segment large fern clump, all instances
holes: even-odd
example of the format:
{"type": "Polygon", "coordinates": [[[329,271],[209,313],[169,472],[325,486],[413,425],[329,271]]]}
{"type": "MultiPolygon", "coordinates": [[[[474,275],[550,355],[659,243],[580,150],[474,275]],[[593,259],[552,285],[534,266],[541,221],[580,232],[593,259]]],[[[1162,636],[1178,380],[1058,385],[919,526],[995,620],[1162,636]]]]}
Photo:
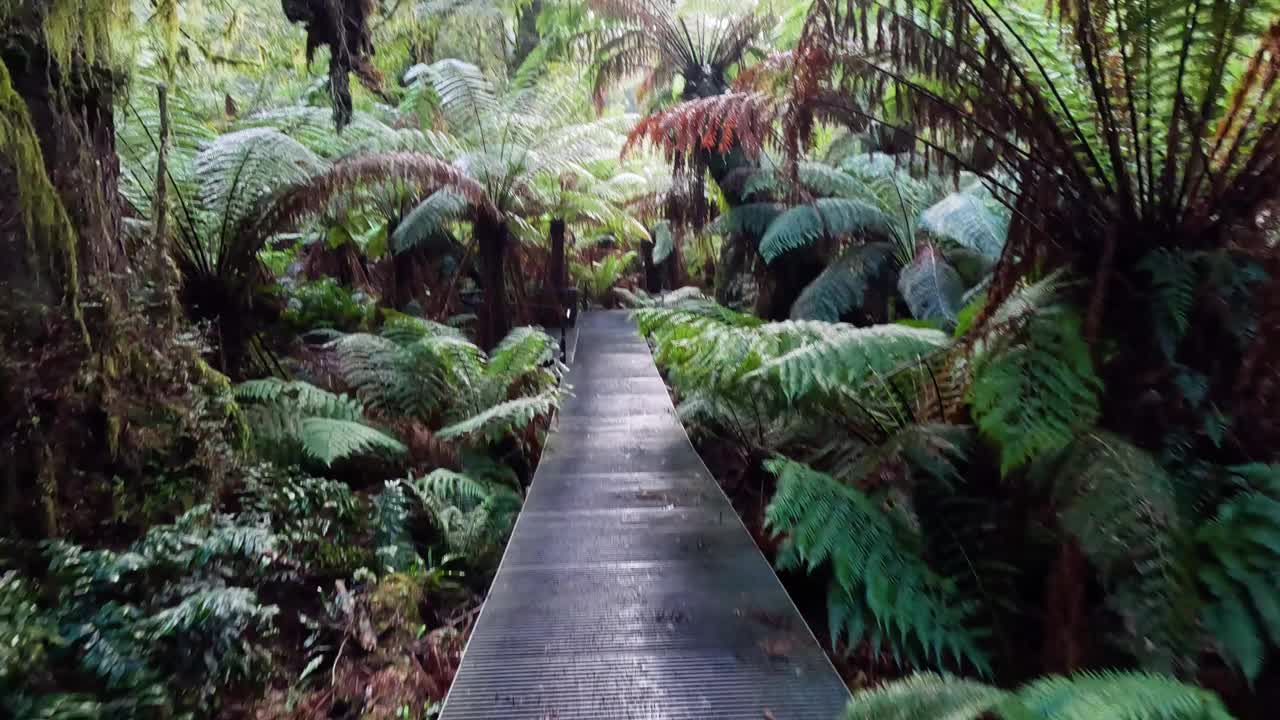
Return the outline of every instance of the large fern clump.
{"type": "Polygon", "coordinates": [[[406,416],[438,429],[441,440],[454,437],[496,440],[526,427],[536,417],[545,416],[558,406],[559,380],[563,372],[555,339],[534,328],[516,328],[487,355],[448,326],[403,317],[388,323],[380,335],[354,334],[338,337],[327,346],[335,355],[341,380],[356,391],[369,407],[383,414],[406,416]]]}

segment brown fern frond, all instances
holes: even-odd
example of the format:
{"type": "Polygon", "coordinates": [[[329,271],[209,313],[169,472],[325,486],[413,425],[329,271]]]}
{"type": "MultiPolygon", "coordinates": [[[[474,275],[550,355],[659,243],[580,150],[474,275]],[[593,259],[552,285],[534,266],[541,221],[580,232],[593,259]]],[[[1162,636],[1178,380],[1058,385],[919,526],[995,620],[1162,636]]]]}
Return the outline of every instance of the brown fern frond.
{"type": "Polygon", "coordinates": [[[588,8],[606,18],[625,22],[660,23],[667,21],[669,13],[654,0],[588,0],[587,4],[588,8]]]}
{"type": "Polygon", "coordinates": [[[594,53],[599,59],[595,72],[592,89],[592,99],[598,113],[603,110],[607,93],[621,81],[628,77],[658,64],[659,56],[659,47],[653,43],[652,38],[644,28],[627,28],[612,34],[594,53]]]}
{"type": "Polygon", "coordinates": [[[275,197],[253,223],[249,234],[256,237],[267,237],[289,227],[301,219],[319,213],[336,197],[371,183],[402,182],[425,193],[446,187],[468,200],[477,216],[496,217],[498,212],[483,186],[452,165],[426,154],[406,152],[360,156],[339,162],[324,172],[286,190],[275,197]]]}
{"type": "Polygon", "coordinates": [[[780,144],[773,126],[779,114],[774,100],[760,93],[729,93],[722,95],[687,101],[669,109],[652,114],[641,120],[630,133],[623,150],[624,155],[642,143],[647,142],[663,150],[669,160],[680,154],[685,157],[709,152],[724,153],[735,147],[740,148],[750,157],[757,157],[766,146],[780,144]]]}
{"type": "Polygon", "coordinates": [[[764,91],[767,87],[780,84],[790,85],[796,67],[796,53],[792,50],[777,52],[772,52],[765,59],[750,66],[739,72],[733,83],[733,90],[741,92],[754,91],[764,91]]]}

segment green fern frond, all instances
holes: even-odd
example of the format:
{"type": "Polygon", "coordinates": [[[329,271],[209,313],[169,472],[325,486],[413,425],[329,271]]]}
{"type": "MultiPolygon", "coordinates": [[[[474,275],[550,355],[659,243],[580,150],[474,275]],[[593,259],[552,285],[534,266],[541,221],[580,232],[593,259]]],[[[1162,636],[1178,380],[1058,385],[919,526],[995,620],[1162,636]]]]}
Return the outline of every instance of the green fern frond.
{"type": "Polygon", "coordinates": [[[407,450],[402,443],[380,431],[358,422],[315,417],[301,419],[299,437],[303,451],[309,456],[328,466],[341,459],[380,451],[389,454],[402,454],[407,450]]]}
{"type": "Polygon", "coordinates": [[[1058,306],[1043,307],[1031,317],[1024,331],[1011,333],[1007,339],[998,341],[973,359],[972,382],[968,395],[975,419],[982,433],[997,443],[1001,451],[1001,471],[1006,474],[1042,453],[1057,451],[1067,446],[1081,429],[1093,426],[1100,413],[1101,382],[1094,372],[1089,348],[1081,335],[1079,318],[1068,309],[1058,306]]]}
{"type": "Polygon", "coordinates": [[[241,383],[235,390],[237,399],[243,403],[246,417],[253,431],[257,448],[267,457],[290,458],[295,448],[304,456],[320,462],[327,466],[338,460],[356,455],[374,452],[396,455],[404,452],[405,448],[400,442],[382,432],[367,425],[361,405],[351,398],[333,394],[300,381],[287,382],[272,378],[241,383]]]}
{"type": "Polygon", "coordinates": [[[1232,720],[1232,716],[1213,693],[1163,675],[1127,672],[1084,673],[1070,677],[1050,676],[1028,684],[1012,692],[961,678],[930,673],[919,673],[855,695],[844,715],[845,720],[980,720],[985,717],[1005,720],[1078,720],[1110,718],[1125,718],[1129,720],[1232,720]]]}
{"type": "Polygon", "coordinates": [[[651,259],[653,263],[663,263],[674,251],[675,243],[674,234],[670,222],[663,220],[655,224],[652,229],[653,247],[651,259]]]}
{"type": "Polygon", "coordinates": [[[1004,690],[975,681],[930,673],[916,673],[906,678],[888,683],[877,688],[858,692],[851,701],[844,715],[844,720],[979,720],[986,717],[997,717],[1006,720],[1022,720],[1019,716],[999,712],[1000,708],[1010,703],[1011,694],[1004,690]]]}
{"type": "MultiPolygon", "coordinates": [[[[1052,491],[1062,527],[1076,539],[1081,549],[1100,573],[1108,588],[1107,605],[1123,619],[1127,634],[1119,640],[1147,667],[1169,672],[1181,667],[1187,660],[1177,655],[1194,635],[1194,606],[1187,601],[1196,595],[1177,555],[1182,527],[1173,480],[1151,455],[1114,435],[1094,431],[1075,440],[1056,463],[1052,491]]],[[[1043,456],[1039,463],[1046,463],[1051,456],[1043,456]]]]}
{"type": "Polygon", "coordinates": [[[438,498],[452,505],[469,509],[478,504],[491,494],[490,489],[486,484],[477,481],[465,474],[445,469],[438,469],[425,476],[412,482],[412,486],[420,495],[438,498]]]}
{"type": "Polygon", "coordinates": [[[1231,716],[1216,695],[1210,691],[1180,682],[1172,677],[1152,673],[1118,672],[1082,673],[1071,677],[1048,677],[1022,687],[1017,692],[1018,703],[1028,710],[1031,717],[1068,720],[1095,715],[1100,711],[1111,717],[1132,718],[1136,720],[1230,720],[1231,716]]]}
{"type": "Polygon", "coordinates": [[[745,235],[752,237],[761,237],[776,219],[784,213],[786,207],[780,203],[760,202],[734,206],[716,219],[711,228],[715,232],[724,236],[745,235]]]}
{"type": "Polygon", "coordinates": [[[873,377],[882,376],[899,366],[919,359],[948,346],[949,338],[945,333],[935,330],[908,327],[901,325],[880,325],[866,328],[839,326],[841,330],[818,342],[793,350],[763,366],[757,373],[775,376],[787,398],[794,400],[801,398],[817,389],[828,391],[839,386],[856,387],[873,377]]]}
{"type": "Polygon", "coordinates": [[[399,253],[414,247],[436,242],[441,238],[450,238],[449,225],[463,218],[467,209],[467,204],[464,198],[447,190],[438,190],[423,200],[406,215],[397,226],[391,237],[393,251],[399,253]]]}
{"type": "Polygon", "coordinates": [[[931,244],[917,249],[914,261],[900,272],[898,288],[915,319],[940,322],[947,330],[955,325],[965,287],[958,273],[931,244]]]}
{"type": "Polygon", "coordinates": [[[279,187],[301,182],[327,168],[327,163],[295,140],[272,129],[258,128],[221,135],[196,157],[195,170],[200,180],[200,201],[202,206],[216,213],[220,223],[214,234],[219,243],[231,242],[231,233],[254,212],[265,199],[273,195],[279,187]]]}
{"type": "Polygon", "coordinates": [[[989,190],[980,183],[975,183],[968,188],[951,194],[921,213],[919,221],[920,227],[938,237],[951,241],[962,247],[974,250],[990,260],[998,259],[1004,247],[1011,215],[1009,210],[992,199],[989,190]]]}
{"type": "Polygon", "coordinates": [[[971,602],[955,595],[954,584],[935,574],[914,549],[903,540],[911,533],[894,523],[881,504],[865,494],[807,466],[783,457],[765,462],[766,468],[778,477],[777,490],[766,512],[766,527],[776,534],[785,536],[777,556],[780,569],[804,568],[810,572],[829,562],[832,568],[835,588],[829,595],[829,609],[839,622],[832,625],[833,643],[838,636],[846,636],[851,646],[870,638],[874,645],[884,641],[897,657],[940,664],[968,664],[984,674],[990,674],[987,656],[979,642],[982,632],[969,627],[974,608],[971,602]]]}
{"type": "MultiPolygon", "coordinates": [[[[1214,638],[1222,656],[1229,664],[1239,668],[1252,683],[1259,676],[1271,648],[1280,647],[1280,575],[1276,569],[1280,563],[1280,494],[1272,487],[1270,492],[1251,490],[1239,494],[1220,505],[1214,518],[1196,529],[1193,540],[1199,560],[1196,570],[1197,581],[1205,589],[1207,601],[1201,619],[1214,638]]],[[[1280,475],[1273,465],[1271,475],[1280,475]]]]}
{"type": "Polygon", "coordinates": [[[887,267],[893,256],[893,246],[887,243],[869,243],[849,248],[837,260],[826,267],[800,294],[791,308],[790,317],[794,320],[814,320],[837,323],[847,313],[862,306],[867,287],[887,267]]]}
{"type": "Polygon", "coordinates": [[[443,428],[436,435],[439,439],[464,438],[479,438],[494,442],[518,429],[529,425],[535,418],[551,414],[559,405],[559,393],[555,390],[549,390],[540,394],[511,400],[497,404],[471,417],[443,428]]]}
{"type": "Polygon", "coordinates": [[[1190,328],[1190,316],[1194,306],[1199,278],[1197,257],[1189,253],[1176,251],[1165,248],[1159,248],[1146,255],[1139,264],[1139,268],[1148,275],[1152,296],[1149,306],[1154,318],[1156,338],[1166,358],[1172,360],[1182,339],[1190,328]]]}
{"type": "Polygon", "coordinates": [[[759,245],[759,252],[766,262],[771,262],[786,252],[807,246],[821,237],[837,238],[857,234],[892,236],[895,230],[895,223],[880,208],[861,200],[846,198],[824,198],[785,211],[770,224],[759,245]]]}

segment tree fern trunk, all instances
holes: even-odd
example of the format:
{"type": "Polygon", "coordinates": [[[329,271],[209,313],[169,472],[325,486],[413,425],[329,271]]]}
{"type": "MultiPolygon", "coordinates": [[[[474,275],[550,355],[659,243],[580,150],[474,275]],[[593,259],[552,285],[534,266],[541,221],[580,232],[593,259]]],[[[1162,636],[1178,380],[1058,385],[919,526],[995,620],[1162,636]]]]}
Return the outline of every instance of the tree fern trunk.
{"type": "Polygon", "coordinates": [[[550,224],[551,255],[549,284],[554,294],[554,301],[557,305],[562,300],[566,282],[565,273],[565,258],[566,224],[563,218],[553,218],[550,224]]]}
{"type": "Polygon", "coordinates": [[[1089,578],[1087,562],[1077,543],[1068,537],[1062,544],[1046,582],[1046,605],[1043,658],[1043,672],[1068,674],[1081,668],[1085,662],[1087,634],[1085,604],[1087,585],[1089,578]]]}
{"type": "Polygon", "coordinates": [[[478,343],[483,349],[490,350],[507,334],[511,327],[511,314],[508,307],[505,284],[505,268],[509,231],[504,222],[489,218],[481,218],[475,224],[476,240],[479,248],[483,301],[479,314],[478,343]]]}

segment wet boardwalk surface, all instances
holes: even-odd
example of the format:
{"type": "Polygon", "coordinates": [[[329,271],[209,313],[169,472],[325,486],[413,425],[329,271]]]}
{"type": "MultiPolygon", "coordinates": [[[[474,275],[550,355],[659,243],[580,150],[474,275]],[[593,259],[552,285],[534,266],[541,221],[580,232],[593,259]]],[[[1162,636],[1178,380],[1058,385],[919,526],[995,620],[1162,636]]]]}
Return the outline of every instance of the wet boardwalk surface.
{"type": "Polygon", "coordinates": [[[574,394],[564,405],[446,703],[443,720],[498,719],[572,720],[605,718],[835,720],[848,698],[845,688],[681,428],[648,349],[625,312],[601,312],[582,315],[575,358],[567,381],[574,394]]]}

